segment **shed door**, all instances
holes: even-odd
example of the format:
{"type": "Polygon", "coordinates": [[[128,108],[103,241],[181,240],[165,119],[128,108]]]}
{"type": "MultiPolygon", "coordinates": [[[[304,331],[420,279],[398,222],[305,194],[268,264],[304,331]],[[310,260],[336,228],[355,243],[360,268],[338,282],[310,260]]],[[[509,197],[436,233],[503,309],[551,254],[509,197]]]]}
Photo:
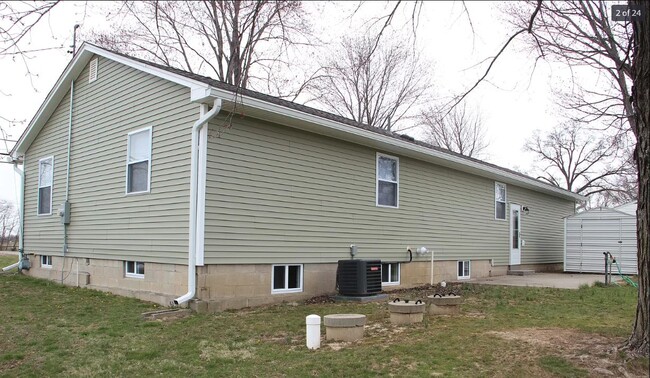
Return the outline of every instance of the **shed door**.
{"type": "Polygon", "coordinates": [[[521,231],[521,210],[520,205],[515,204],[511,204],[510,207],[510,265],[517,265],[521,264],[521,237],[520,239],[521,231]]]}

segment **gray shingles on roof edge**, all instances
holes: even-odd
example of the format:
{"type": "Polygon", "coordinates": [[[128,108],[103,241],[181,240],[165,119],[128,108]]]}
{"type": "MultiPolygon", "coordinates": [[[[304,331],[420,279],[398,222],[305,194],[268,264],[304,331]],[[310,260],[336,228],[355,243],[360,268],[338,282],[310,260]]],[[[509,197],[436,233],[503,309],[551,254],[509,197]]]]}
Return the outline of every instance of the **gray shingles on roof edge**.
{"type": "Polygon", "coordinates": [[[565,190],[560,188],[513,170],[506,168],[471,157],[466,156],[441,147],[432,145],[408,136],[404,136],[380,128],[374,127],[331,113],[266,94],[245,88],[240,88],[230,84],[207,77],[175,68],[162,65],[139,58],[131,56],[111,50],[105,49],[115,54],[147,64],[169,72],[177,74],[193,80],[201,82],[210,86],[271,103],[289,108],[355,127],[370,131],[384,135],[453,156],[484,165],[491,168],[496,169],[525,178],[537,181],[540,184],[555,188],[565,190]]]}
{"type": "Polygon", "coordinates": [[[502,172],[497,175],[510,175],[519,177],[522,183],[526,182],[542,190],[572,198],[576,200],[584,200],[585,197],[510,169],[467,156],[405,136],[382,129],[374,127],[331,113],[248,89],[239,87],[204,76],[159,64],[84,42],[73,59],[66,68],[56,85],[51,91],[32,121],[12,150],[12,156],[15,152],[17,147],[23,143],[25,137],[31,130],[33,124],[40,116],[44,106],[50,101],[53,93],[58,93],[57,85],[66,77],[77,58],[84,50],[87,45],[96,51],[100,50],[110,54],[120,56],[128,60],[166,72],[196,83],[200,83],[212,88],[232,93],[236,96],[247,97],[334,122],[346,126],[366,131],[383,136],[408,144],[429,150],[435,153],[448,156],[449,161],[456,159],[463,165],[469,167],[473,165],[482,166],[485,171],[502,172]]]}

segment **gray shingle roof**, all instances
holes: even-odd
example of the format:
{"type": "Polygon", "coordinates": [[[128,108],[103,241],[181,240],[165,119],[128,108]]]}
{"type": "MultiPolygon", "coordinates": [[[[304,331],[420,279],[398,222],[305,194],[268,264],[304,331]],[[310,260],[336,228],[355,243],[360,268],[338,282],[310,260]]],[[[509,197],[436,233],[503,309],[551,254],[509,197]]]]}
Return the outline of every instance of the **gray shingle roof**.
{"type": "Polygon", "coordinates": [[[479,164],[524,178],[536,181],[541,185],[566,191],[565,189],[553,186],[548,183],[510,169],[478,159],[460,154],[438,146],[435,146],[413,138],[409,136],[396,133],[383,129],[367,125],[342,116],[266,94],[245,88],[239,88],[233,85],[204,76],[179,69],[159,64],[114,51],[102,48],[116,54],[190,79],[204,83],[210,86],[232,92],[241,95],[257,99],[327,119],[354,127],[363,129],[397,139],[446,154],[479,164]]]}

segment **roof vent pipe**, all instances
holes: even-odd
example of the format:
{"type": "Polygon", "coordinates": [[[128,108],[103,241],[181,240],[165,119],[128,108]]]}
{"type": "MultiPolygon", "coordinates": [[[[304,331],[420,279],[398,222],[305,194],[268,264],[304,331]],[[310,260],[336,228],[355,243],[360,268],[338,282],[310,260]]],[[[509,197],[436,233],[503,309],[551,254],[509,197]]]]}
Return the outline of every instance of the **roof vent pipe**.
{"type": "Polygon", "coordinates": [[[192,130],[191,147],[192,145],[191,156],[190,193],[190,212],[189,235],[188,277],[188,292],[170,302],[171,306],[177,306],[190,300],[196,295],[196,233],[198,208],[198,181],[199,139],[199,135],[202,128],[213,118],[220,112],[222,104],[221,99],[215,99],[212,109],[205,113],[207,105],[201,104],[202,115],[193,125],[192,130]]]}

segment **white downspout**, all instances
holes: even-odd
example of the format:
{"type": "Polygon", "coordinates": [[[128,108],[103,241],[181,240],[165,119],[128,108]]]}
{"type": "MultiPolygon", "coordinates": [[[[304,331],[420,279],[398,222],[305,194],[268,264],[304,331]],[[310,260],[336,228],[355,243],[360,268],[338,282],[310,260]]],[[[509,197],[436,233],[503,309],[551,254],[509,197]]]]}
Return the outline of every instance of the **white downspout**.
{"type": "MultiPolygon", "coordinates": [[[[18,169],[18,165],[19,159],[14,157],[14,170],[20,177],[20,203],[18,204],[19,218],[18,230],[19,246],[19,253],[18,262],[15,263],[3,268],[2,271],[8,271],[14,268],[19,267],[23,259],[23,214],[24,192],[24,169],[22,170],[18,169]]],[[[24,158],[23,160],[23,168],[24,166],[24,158]]]]}
{"type": "Polygon", "coordinates": [[[70,88],[70,92],[69,115],[68,131],[67,150],[67,155],[66,178],[66,182],[65,201],[67,202],[69,199],[69,189],[70,167],[71,141],[72,123],[73,107],[74,85],[74,81],[71,81],[70,88]]]}
{"type": "Polygon", "coordinates": [[[23,247],[24,239],[23,235],[24,221],[24,187],[25,175],[24,171],[25,163],[25,157],[23,157],[22,162],[23,168],[22,170],[18,168],[18,164],[17,161],[14,165],[14,170],[20,177],[20,192],[19,215],[19,228],[18,232],[19,236],[19,261],[22,261],[24,257],[24,245],[23,247]]]}
{"type": "MultiPolygon", "coordinates": [[[[66,178],[65,201],[66,205],[69,201],[69,190],[70,168],[71,139],[73,110],[74,88],[74,80],[72,80],[70,84],[70,91],[69,114],[68,130],[67,151],[66,178]]],[[[63,240],[62,255],[63,261],[61,271],[61,284],[63,284],[64,278],[64,273],[66,253],[68,252],[68,225],[63,222],[63,240]]]]}
{"type": "Polygon", "coordinates": [[[177,306],[190,300],[196,295],[196,224],[197,226],[198,183],[199,135],[202,128],[213,118],[220,112],[222,103],[221,99],[215,99],[212,109],[200,117],[194,124],[192,128],[191,148],[191,163],[190,186],[190,212],[189,235],[188,279],[188,292],[185,294],[175,299],[171,303],[172,306],[177,306]]]}

